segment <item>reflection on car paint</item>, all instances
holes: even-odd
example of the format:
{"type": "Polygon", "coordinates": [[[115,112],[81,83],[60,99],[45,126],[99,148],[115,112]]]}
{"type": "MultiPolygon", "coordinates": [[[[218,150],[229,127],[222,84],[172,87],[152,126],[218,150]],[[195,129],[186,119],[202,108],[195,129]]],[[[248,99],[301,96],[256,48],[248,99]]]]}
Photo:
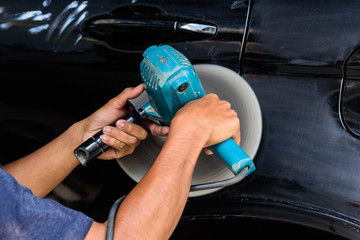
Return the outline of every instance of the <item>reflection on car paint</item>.
{"type": "MultiPolygon", "coordinates": [[[[0,30],[8,30],[13,27],[24,27],[24,23],[33,25],[33,27],[29,27],[27,31],[29,34],[34,35],[46,31],[45,41],[52,42],[52,47],[54,51],[68,49],[76,45],[81,38],[80,33],[70,37],[70,35],[81,23],[87,16],[88,12],[86,9],[88,5],[88,1],[72,1],[56,16],[50,12],[46,12],[42,9],[36,9],[17,13],[13,13],[4,7],[0,7],[0,13],[4,21],[0,25],[0,30]]],[[[51,5],[51,0],[44,0],[41,7],[46,8],[51,5]]]]}
{"type": "MultiPolygon", "coordinates": [[[[79,14],[87,7],[88,1],[84,1],[80,5],[78,1],[73,1],[65,7],[65,9],[56,17],[49,30],[47,34],[47,39],[49,40],[51,36],[54,32],[58,25],[61,25],[61,22],[64,22],[63,26],[61,27],[58,35],[61,35],[70,24],[71,23],[75,20],[78,15],[79,14]]],[[[75,25],[80,23],[85,17],[86,17],[87,13],[85,10],[75,22],[75,25]]]]}
{"type": "Polygon", "coordinates": [[[29,29],[29,32],[32,34],[36,34],[44,30],[48,29],[49,25],[50,24],[45,24],[43,25],[42,25],[35,27],[29,29]]]}

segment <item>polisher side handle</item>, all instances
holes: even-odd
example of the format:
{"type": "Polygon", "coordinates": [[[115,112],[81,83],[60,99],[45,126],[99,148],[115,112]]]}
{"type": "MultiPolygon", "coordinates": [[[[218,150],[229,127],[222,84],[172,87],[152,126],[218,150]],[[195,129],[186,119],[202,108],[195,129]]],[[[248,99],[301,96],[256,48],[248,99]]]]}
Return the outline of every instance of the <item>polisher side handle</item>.
{"type": "MultiPolygon", "coordinates": [[[[80,163],[85,167],[89,161],[97,157],[110,148],[109,146],[102,142],[100,137],[103,133],[100,131],[88,139],[74,150],[74,154],[80,163]]],[[[134,123],[143,126],[150,134],[150,131],[146,123],[147,116],[145,111],[141,108],[137,110],[128,100],[127,105],[129,112],[126,116],[125,115],[122,119],[132,123],[134,123]]],[[[115,126],[115,123],[112,125],[115,126]]]]}
{"type": "Polygon", "coordinates": [[[214,154],[222,160],[232,172],[236,175],[245,167],[248,166],[249,168],[246,175],[247,175],[254,171],[256,169],[252,160],[236,142],[231,138],[230,138],[222,142],[209,147],[210,148],[214,154]]]}

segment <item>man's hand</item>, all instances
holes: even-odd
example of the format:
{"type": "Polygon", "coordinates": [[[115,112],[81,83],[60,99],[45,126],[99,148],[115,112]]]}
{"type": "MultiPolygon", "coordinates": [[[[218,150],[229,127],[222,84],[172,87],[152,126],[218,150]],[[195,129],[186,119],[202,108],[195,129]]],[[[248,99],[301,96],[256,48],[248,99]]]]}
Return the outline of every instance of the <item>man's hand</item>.
{"type": "MultiPolygon", "coordinates": [[[[81,142],[83,142],[101,130],[103,133],[101,140],[112,148],[107,151],[98,157],[107,160],[109,159],[120,158],[133,152],[135,147],[139,145],[140,141],[145,139],[148,134],[144,128],[140,126],[120,119],[128,113],[126,106],[127,100],[137,98],[145,89],[145,84],[141,84],[134,88],[131,87],[126,89],[116,97],[112,99],[105,105],[87,118],[83,120],[83,132],[81,135],[81,142]],[[116,120],[116,126],[108,126],[115,122],[116,120]]],[[[149,121],[149,127],[153,135],[161,136],[165,136],[170,128],[161,126],[149,121]]]]}
{"type": "MultiPolygon", "coordinates": [[[[240,136],[240,122],[236,112],[231,108],[231,104],[224,100],[220,100],[216,94],[211,93],[206,95],[200,99],[188,103],[177,112],[171,123],[171,131],[182,131],[197,132],[200,139],[205,139],[205,143],[204,147],[208,147],[226,140],[231,137],[238,144],[240,144],[241,137],[240,136]]],[[[207,148],[205,148],[205,154],[211,154],[211,151],[207,148]]]]}
{"type": "MultiPolygon", "coordinates": [[[[128,195],[121,205],[117,213],[115,223],[115,231],[114,235],[116,239],[127,239],[131,238],[142,239],[169,239],[179,220],[186,203],[196,162],[203,148],[223,141],[231,137],[238,143],[240,142],[240,125],[237,115],[228,102],[220,100],[215,94],[209,94],[200,99],[192,101],[187,104],[177,112],[171,123],[168,136],[159,155],[143,178],[128,195]]],[[[98,239],[100,235],[105,236],[105,225],[94,222],[88,234],[86,239],[98,239]]]]}

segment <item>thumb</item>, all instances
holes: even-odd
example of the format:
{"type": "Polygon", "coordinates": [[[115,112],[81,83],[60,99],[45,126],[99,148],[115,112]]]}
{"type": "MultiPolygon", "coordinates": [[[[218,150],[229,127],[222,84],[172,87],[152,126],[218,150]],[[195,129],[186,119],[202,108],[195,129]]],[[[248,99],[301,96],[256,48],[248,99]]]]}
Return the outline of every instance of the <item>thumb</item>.
{"type": "Polygon", "coordinates": [[[123,92],[126,98],[126,100],[131,99],[137,98],[137,97],[141,95],[141,94],[145,89],[146,88],[145,84],[142,83],[137,86],[138,87],[132,88],[128,88],[123,91],[125,92],[123,92]]]}
{"type": "Polygon", "coordinates": [[[110,104],[111,108],[117,109],[121,109],[124,108],[128,99],[132,99],[136,98],[141,95],[141,93],[145,90],[145,86],[143,83],[134,88],[132,87],[127,88],[114,98],[113,99],[109,101],[109,106],[110,104]]]}

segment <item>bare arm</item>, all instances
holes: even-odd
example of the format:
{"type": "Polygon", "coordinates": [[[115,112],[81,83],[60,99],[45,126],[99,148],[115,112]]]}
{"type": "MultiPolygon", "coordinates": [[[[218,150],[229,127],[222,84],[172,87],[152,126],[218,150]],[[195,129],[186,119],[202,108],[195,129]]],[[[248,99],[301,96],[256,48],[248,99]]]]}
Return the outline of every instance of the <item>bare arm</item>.
{"type": "MultiPolygon", "coordinates": [[[[230,107],[228,102],[219,100],[216,95],[210,94],[198,100],[189,103],[183,108],[179,110],[172,122],[168,137],[160,154],[147,174],[123,202],[116,217],[115,226],[115,237],[120,239],[124,237],[138,239],[166,239],[170,237],[184,209],[189,191],[193,170],[202,148],[218,143],[232,136],[236,142],[240,143],[239,121],[236,114],[230,107]]],[[[32,154],[5,166],[4,169],[10,173],[22,184],[31,188],[34,194],[40,197],[44,196],[66,177],[78,164],[72,152],[74,148],[91,136],[126,113],[124,109],[126,100],[137,97],[144,89],[144,85],[134,88],[128,88],[92,115],[70,127],[67,131],[56,139],[32,154]]],[[[111,131],[103,131],[106,137],[102,140],[113,148],[100,156],[104,159],[111,159],[131,153],[141,140],[146,137],[146,131],[140,127],[126,122],[123,126],[109,127],[111,131]]],[[[106,224],[94,222],[88,232],[87,239],[105,239],[106,224]]],[[[154,135],[165,135],[169,129],[152,124],[150,127],[154,135]]]]}
{"type": "MultiPolygon", "coordinates": [[[[121,205],[116,216],[115,225],[115,239],[169,239],[178,222],[186,203],[191,183],[192,174],[198,157],[202,149],[207,146],[217,143],[232,137],[239,143],[240,139],[239,121],[235,112],[230,109],[230,105],[226,102],[220,100],[214,95],[208,95],[203,98],[187,105],[182,109],[178,113],[171,123],[170,131],[167,139],[159,155],[152,166],[149,171],[139,183],[126,198],[121,205]]],[[[94,236],[98,237],[105,232],[106,224],[94,223],[87,236],[87,239],[95,239],[94,236]]]]}
{"type": "Polygon", "coordinates": [[[34,195],[43,197],[47,194],[61,182],[79,163],[72,153],[72,150],[77,143],[75,133],[80,131],[80,124],[74,124],[63,134],[40,149],[25,157],[4,166],[4,170],[13,175],[19,183],[28,187],[32,190],[34,195]]]}
{"type": "MultiPolygon", "coordinates": [[[[43,147],[31,154],[4,166],[4,170],[13,175],[19,183],[30,188],[36,196],[44,197],[64,179],[79,163],[73,153],[74,149],[91,136],[99,131],[103,130],[105,138],[102,140],[111,147],[113,147],[99,157],[103,159],[112,159],[121,157],[131,153],[141,140],[146,139],[147,133],[142,127],[129,123],[125,122],[123,126],[117,124],[118,127],[112,127],[108,126],[127,113],[125,106],[127,100],[138,97],[144,90],[144,85],[142,84],[135,88],[128,88],[116,97],[112,99],[103,107],[87,118],[73,125],[61,135],[43,147]],[[103,129],[104,125],[108,127],[103,129]]],[[[162,128],[152,124],[153,133],[158,135],[166,132],[166,128],[162,128]]]]}
{"type": "MultiPolygon", "coordinates": [[[[193,134],[193,136],[187,135],[185,131],[182,136],[174,134],[170,131],[169,135],[160,154],[149,171],[134,189],[133,189],[122,203],[117,213],[115,222],[114,239],[169,239],[179,220],[186,203],[190,187],[192,174],[197,158],[203,147],[204,141],[193,134]]],[[[105,239],[106,231],[106,224],[94,222],[90,229],[86,238],[87,240],[96,239],[105,239]]]]}
{"type": "Polygon", "coordinates": [[[168,239],[175,228],[185,206],[188,196],[191,183],[192,174],[198,157],[206,141],[205,137],[198,136],[192,132],[183,132],[182,135],[174,134],[170,133],[163,149],[150,170],[137,186],[126,198],[119,209],[119,213],[116,217],[115,239],[168,239]]]}

